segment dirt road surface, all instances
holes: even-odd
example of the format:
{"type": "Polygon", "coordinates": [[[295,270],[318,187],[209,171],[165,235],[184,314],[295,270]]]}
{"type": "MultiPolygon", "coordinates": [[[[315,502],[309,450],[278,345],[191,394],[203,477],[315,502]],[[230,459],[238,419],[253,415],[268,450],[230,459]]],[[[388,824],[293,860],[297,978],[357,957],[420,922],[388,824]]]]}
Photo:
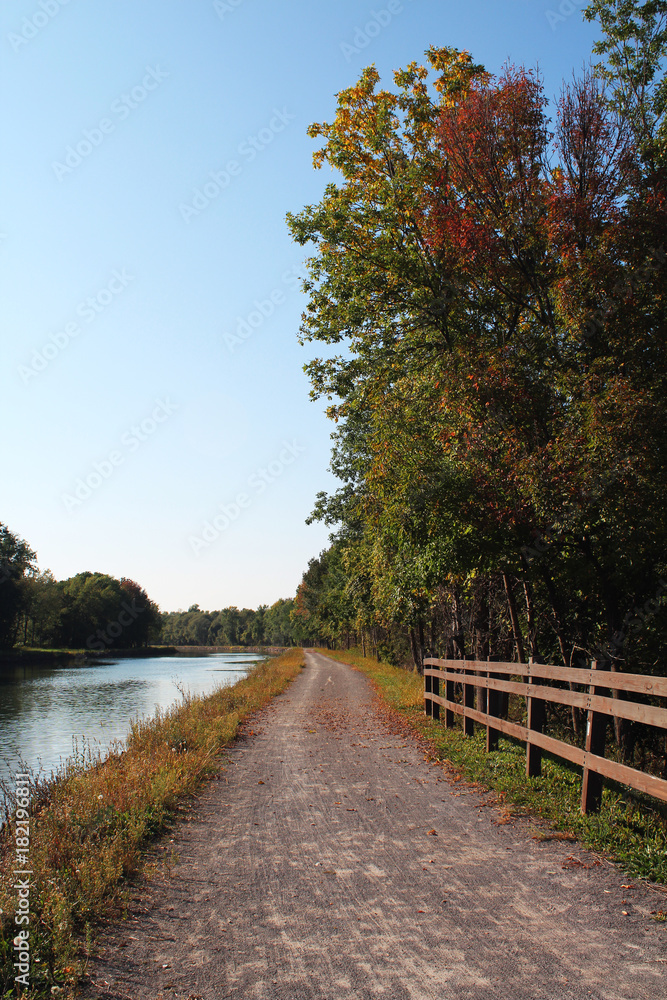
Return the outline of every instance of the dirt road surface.
{"type": "Polygon", "coordinates": [[[128,918],[106,934],[86,996],[106,1000],[277,998],[288,1000],[462,1000],[542,1000],[662,1000],[667,994],[667,926],[652,919],[650,911],[667,910],[667,898],[571,843],[535,840],[527,822],[503,823],[500,813],[477,792],[456,788],[440,766],[428,762],[417,744],[382,719],[366,677],[344,665],[309,652],[305,669],[284,695],[252,721],[245,736],[232,747],[219,778],[208,785],[189,816],[172,834],[178,858],[169,878],[147,883],[128,918]]]}

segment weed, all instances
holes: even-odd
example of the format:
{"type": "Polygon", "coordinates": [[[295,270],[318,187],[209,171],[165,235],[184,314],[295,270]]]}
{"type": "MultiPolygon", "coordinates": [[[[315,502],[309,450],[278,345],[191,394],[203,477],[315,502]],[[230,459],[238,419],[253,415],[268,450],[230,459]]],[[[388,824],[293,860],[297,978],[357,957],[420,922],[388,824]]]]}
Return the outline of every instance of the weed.
{"type": "MultiPolygon", "coordinates": [[[[128,881],[142,866],[142,853],[148,842],[168,826],[184,798],[193,794],[202,781],[220,768],[219,752],[236,736],[240,722],[283,690],[303,666],[302,650],[290,650],[278,657],[258,664],[236,685],[219,689],[208,697],[195,697],[181,691],[182,702],[167,710],[157,710],[152,718],[133,721],[126,751],[117,745],[105,760],[85,746],[78,746],[59,773],[47,779],[39,776],[32,778],[30,816],[30,989],[20,995],[26,998],[71,997],[82,972],[100,922],[120,913],[128,881]]],[[[14,966],[15,906],[15,825],[9,816],[0,833],[0,994],[5,997],[17,996],[14,966]]]]}
{"type": "Polygon", "coordinates": [[[443,724],[425,716],[423,706],[423,677],[363,656],[357,651],[319,651],[324,654],[355,666],[369,676],[382,700],[402,722],[428,741],[429,752],[437,759],[445,761],[466,780],[496,792],[502,804],[510,806],[513,812],[537,816],[548,823],[556,835],[572,838],[620,863],[629,874],[659,883],[667,883],[667,821],[657,806],[650,799],[611,783],[605,785],[600,812],[583,816],[580,811],[582,777],[580,770],[573,765],[545,755],[542,762],[542,775],[528,779],[525,773],[525,746],[508,739],[500,738],[497,750],[487,754],[485,732],[480,728],[474,737],[466,737],[460,728],[446,729],[443,724]]]}

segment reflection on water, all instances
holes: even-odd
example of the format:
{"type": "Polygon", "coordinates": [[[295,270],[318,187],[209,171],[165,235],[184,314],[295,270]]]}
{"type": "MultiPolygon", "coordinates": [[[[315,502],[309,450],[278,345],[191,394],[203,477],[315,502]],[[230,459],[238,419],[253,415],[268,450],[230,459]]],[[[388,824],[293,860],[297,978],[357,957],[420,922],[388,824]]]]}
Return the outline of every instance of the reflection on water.
{"type": "Polygon", "coordinates": [[[191,657],[175,656],[127,659],[76,667],[53,668],[26,667],[6,668],[0,677],[0,778],[12,780],[20,761],[36,770],[41,767],[47,775],[72,754],[74,745],[89,744],[95,754],[98,748],[104,757],[113,742],[124,740],[128,733],[131,719],[154,714],[156,707],[165,708],[181,700],[180,690],[194,694],[208,694],[216,688],[235,683],[259,657],[254,653],[230,653],[191,657]]]}

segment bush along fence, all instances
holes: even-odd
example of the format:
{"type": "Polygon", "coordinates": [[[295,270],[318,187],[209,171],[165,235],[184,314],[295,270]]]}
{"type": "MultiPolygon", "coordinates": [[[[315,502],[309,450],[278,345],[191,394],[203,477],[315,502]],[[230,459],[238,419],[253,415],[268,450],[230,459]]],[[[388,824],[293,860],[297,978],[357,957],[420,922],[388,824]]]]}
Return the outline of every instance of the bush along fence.
{"type": "Polygon", "coordinates": [[[535,777],[541,773],[542,752],[546,751],[583,768],[581,811],[585,813],[599,810],[603,778],[610,779],[667,802],[667,780],[604,757],[607,725],[611,719],[624,719],[667,731],[667,709],[646,702],[667,697],[667,678],[649,675],[627,674],[600,668],[596,660],[586,669],[534,663],[516,663],[426,658],[424,662],[424,698],[426,715],[438,720],[443,707],[446,727],[453,727],[455,714],[462,715],[465,735],[473,736],[475,722],[487,727],[487,752],[496,749],[501,732],[526,743],[526,775],[535,777]],[[547,703],[570,706],[586,712],[587,722],[584,749],[544,733],[547,703]],[[507,707],[510,694],[525,699],[525,725],[507,719],[507,707]],[[550,682],[564,682],[568,687],[556,687],[550,682]],[[440,693],[440,682],[444,684],[444,698],[440,693]]]}

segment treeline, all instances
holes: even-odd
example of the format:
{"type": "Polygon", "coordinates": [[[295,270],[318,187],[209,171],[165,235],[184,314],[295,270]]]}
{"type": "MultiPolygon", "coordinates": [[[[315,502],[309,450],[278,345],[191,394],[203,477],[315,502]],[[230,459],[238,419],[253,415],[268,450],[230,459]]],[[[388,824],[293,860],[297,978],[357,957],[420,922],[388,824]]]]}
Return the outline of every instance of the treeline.
{"type": "Polygon", "coordinates": [[[105,574],[85,572],[58,582],[49,571],[39,572],[35,552],[5,525],[0,523],[0,648],[11,648],[17,645],[44,648],[61,648],[98,650],[141,647],[159,639],[161,625],[158,607],[137,583],[127,578],[117,579],[105,574]]]}
{"type": "Polygon", "coordinates": [[[667,562],[667,202],[667,3],[598,2],[585,11],[602,26],[601,63],[564,85],[551,116],[539,74],[510,66],[495,78],[467,54],[447,47],[427,51],[429,68],[413,63],[394,75],[395,89],[383,90],[375,68],[367,68],[356,85],[339,94],[335,120],[308,130],[324,142],[314,161],[337,172],[320,202],[287,219],[296,242],[312,248],[301,339],[346,348],[308,364],[313,396],[329,400],[328,414],[335,422],[332,470],[343,484],[335,494],[319,494],[313,516],[335,529],[332,547],[311,562],[297,593],[293,616],[310,642],[362,643],[397,662],[421,663],[424,655],[551,661],[574,665],[601,658],[617,669],[665,673],[667,562]]]}
{"type": "Polygon", "coordinates": [[[186,611],[162,612],[138,584],[127,578],[118,580],[106,574],[86,572],[58,582],[49,571],[39,572],[36,554],[27,543],[0,522],[0,650],[16,647],[86,649],[98,651],[159,645],[226,646],[297,645],[300,637],[299,624],[292,617],[294,599],[280,599],[270,606],[261,605],[255,610],[232,607],[213,612],[203,611],[195,604],[186,611]]]}
{"type": "Polygon", "coordinates": [[[217,611],[202,611],[196,603],[186,611],[162,613],[161,643],[169,645],[220,646],[259,646],[263,645],[292,646],[296,644],[296,629],[291,617],[294,601],[290,599],[280,599],[270,606],[261,605],[255,610],[230,607],[217,611]]]}

